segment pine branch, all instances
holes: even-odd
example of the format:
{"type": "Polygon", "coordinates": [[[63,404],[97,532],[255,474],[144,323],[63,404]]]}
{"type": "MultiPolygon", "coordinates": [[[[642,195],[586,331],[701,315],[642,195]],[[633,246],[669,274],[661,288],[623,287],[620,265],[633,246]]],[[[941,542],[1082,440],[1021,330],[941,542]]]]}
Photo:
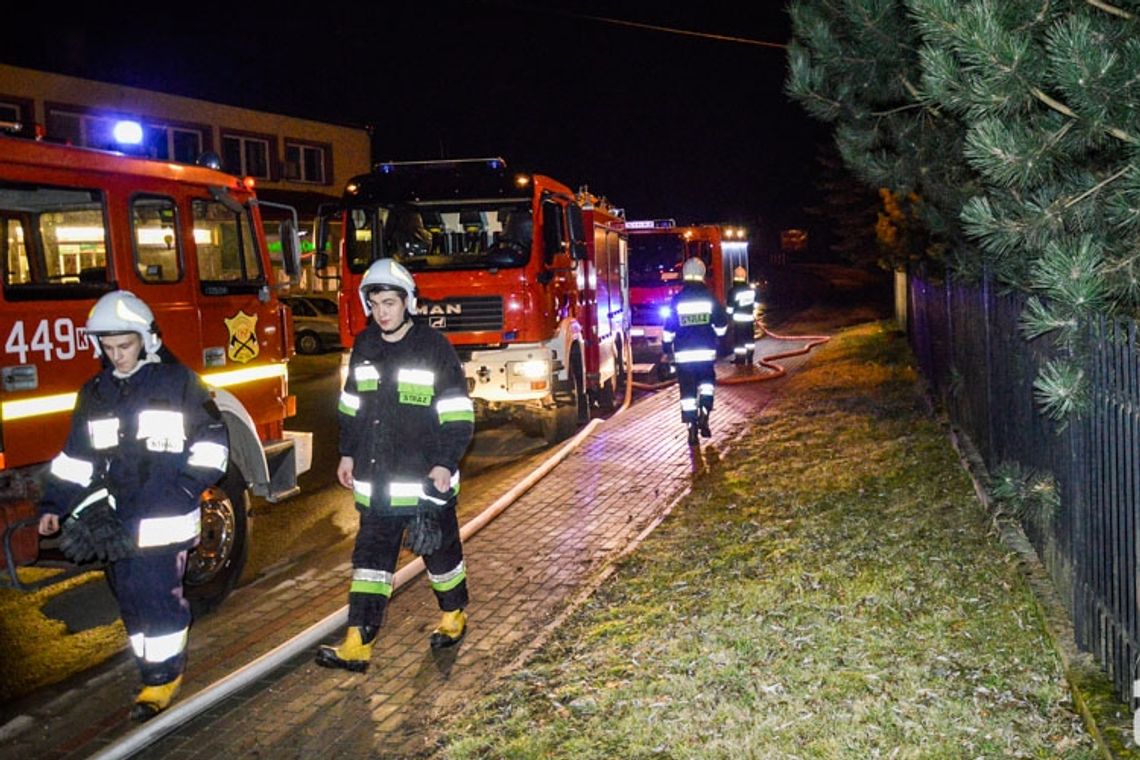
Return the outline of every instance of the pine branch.
{"type": "MultiPolygon", "coordinates": [[[[1030,91],[1033,96],[1049,107],[1073,119],[1079,119],[1078,115],[1063,103],[1053,98],[1036,87],[1031,87],[1030,91]]],[[[1103,129],[1108,134],[1123,142],[1135,145],[1140,144],[1139,140],[1124,130],[1113,126],[1108,126],[1103,129]]]]}
{"type": "Polygon", "coordinates": [[[1098,192],[1099,190],[1124,176],[1131,170],[1131,166],[1126,166],[1120,170],[1086,191],[1064,203],[1064,208],[1069,208],[1090,196],[1098,192]]]}
{"type": "Polygon", "coordinates": [[[1064,430],[1072,417],[1087,408],[1087,385],[1083,370],[1070,362],[1050,361],[1043,367],[1033,385],[1035,399],[1044,415],[1059,423],[1059,430],[1064,430]]]}
{"type": "Polygon", "coordinates": [[[1111,5],[1101,0],[1086,0],[1086,3],[1110,14],[1119,16],[1126,19],[1133,19],[1134,15],[1125,10],[1111,5]]]}

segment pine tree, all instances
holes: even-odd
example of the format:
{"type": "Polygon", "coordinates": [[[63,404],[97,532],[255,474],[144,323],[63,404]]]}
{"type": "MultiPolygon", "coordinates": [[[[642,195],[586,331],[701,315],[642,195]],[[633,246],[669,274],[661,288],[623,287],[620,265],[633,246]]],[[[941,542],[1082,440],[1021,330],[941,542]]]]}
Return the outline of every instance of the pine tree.
{"type": "Polygon", "coordinates": [[[833,146],[822,146],[816,160],[819,170],[815,184],[819,200],[817,205],[806,208],[805,212],[812,221],[812,228],[826,231],[830,251],[841,259],[858,266],[873,266],[877,264],[889,268],[894,260],[884,260],[876,241],[875,226],[876,216],[881,207],[877,194],[856,178],[845,167],[833,146]]]}
{"type": "MultiPolygon", "coordinates": [[[[850,166],[881,186],[916,190],[927,208],[922,221],[949,246],[951,265],[959,277],[971,277],[985,268],[1000,282],[1032,294],[1021,324],[1028,338],[1049,334],[1074,358],[1079,358],[1081,325],[1096,314],[1140,314],[1140,20],[1139,0],[848,0],[799,0],[790,7],[797,42],[790,48],[789,92],[814,114],[835,124],[836,138],[850,166]],[[898,42],[888,42],[879,30],[892,34],[898,42]]],[[[1077,410],[1083,373],[1056,365],[1037,387],[1044,410],[1077,410]]]]}
{"type": "Polygon", "coordinates": [[[918,31],[900,0],[849,0],[844,3],[802,0],[789,6],[795,36],[789,48],[789,75],[787,90],[812,115],[835,126],[836,145],[847,166],[873,189],[886,188],[896,195],[922,197],[921,220],[929,234],[927,248],[921,252],[927,260],[940,260],[946,251],[965,251],[971,248],[957,219],[963,205],[980,187],[977,176],[958,158],[964,132],[959,119],[932,106],[922,98],[918,31]]]}

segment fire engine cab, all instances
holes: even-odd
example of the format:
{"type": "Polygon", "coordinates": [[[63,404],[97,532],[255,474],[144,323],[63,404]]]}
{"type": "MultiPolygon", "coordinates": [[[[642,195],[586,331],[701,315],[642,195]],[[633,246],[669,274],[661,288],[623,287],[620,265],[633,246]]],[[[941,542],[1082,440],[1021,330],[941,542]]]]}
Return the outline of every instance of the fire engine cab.
{"type": "MultiPolygon", "coordinates": [[[[632,314],[631,336],[635,361],[639,363],[638,371],[655,371],[664,377],[668,371],[667,365],[659,363],[662,353],[661,336],[672,298],[682,287],[682,267],[685,259],[699,257],[706,266],[706,283],[721,305],[725,305],[732,282],[732,269],[739,262],[730,259],[722,240],[721,228],[717,225],[678,226],[673,219],[629,220],[625,225],[629,233],[629,279],[632,314]]],[[[746,252],[743,265],[747,267],[746,252]]]]}
{"type": "MultiPolygon", "coordinates": [[[[100,367],[83,328],[96,298],[113,289],[131,290],[153,308],[165,344],[207,383],[226,421],[230,443],[229,471],[219,485],[202,493],[202,540],[190,556],[186,576],[186,594],[201,607],[216,604],[234,586],[245,562],[248,534],[247,511],[252,493],[274,502],[297,492],[297,477],[311,462],[311,434],[285,432],[283,422],[295,410],[295,398],[288,395],[286,363],[293,348],[291,314],[277,299],[260,206],[250,183],[209,168],[126,157],[120,154],[0,136],[0,275],[0,380],[0,504],[8,575],[15,586],[23,588],[15,567],[36,560],[38,550],[34,525],[41,474],[64,444],[77,391],[100,367]]],[[[298,249],[296,222],[289,219],[280,229],[287,272],[296,273],[298,249]]]]}
{"type": "MultiPolygon", "coordinates": [[[[591,398],[601,404],[613,398],[620,372],[630,364],[622,355],[627,345],[628,314],[623,213],[588,193],[579,198],[566,186],[544,175],[509,171],[502,158],[379,163],[371,173],[351,179],[335,216],[339,220],[342,342],[348,347],[367,322],[356,293],[363,273],[373,261],[387,256],[401,262],[417,279],[419,317],[448,336],[462,360],[471,397],[481,418],[508,417],[529,433],[554,441],[567,437],[589,414],[591,398]]],[[[327,264],[329,238],[336,225],[332,213],[323,214],[317,242],[317,269],[327,264]]]]}

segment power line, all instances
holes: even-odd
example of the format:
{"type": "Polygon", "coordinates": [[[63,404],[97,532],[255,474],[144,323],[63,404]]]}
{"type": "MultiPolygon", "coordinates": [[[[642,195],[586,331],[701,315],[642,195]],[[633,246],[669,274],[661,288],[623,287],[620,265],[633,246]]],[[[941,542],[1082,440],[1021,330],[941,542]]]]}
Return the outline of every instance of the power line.
{"type": "Polygon", "coordinates": [[[618,26],[623,26],[684,36],[763,47],[782,49],[786,49],[787,44],[777,43],[749,38],[708,33],[630,21],[620,19],[562,11],[564,14],[577,18],[605,23],[618,26]]]}
{"type": "Polygon", "coordinates": [[[523,3],[517,2],[491,0],[492,3],[511,7],[528,12],[549,13],[578,19],[619,26],[716,41],[778,49],[787,49],[787,44],[772,42],[751,38],[717,34],[632,21],[617,18],[581,13],[563,9],[542,6],[538,7],[523,3]]]}

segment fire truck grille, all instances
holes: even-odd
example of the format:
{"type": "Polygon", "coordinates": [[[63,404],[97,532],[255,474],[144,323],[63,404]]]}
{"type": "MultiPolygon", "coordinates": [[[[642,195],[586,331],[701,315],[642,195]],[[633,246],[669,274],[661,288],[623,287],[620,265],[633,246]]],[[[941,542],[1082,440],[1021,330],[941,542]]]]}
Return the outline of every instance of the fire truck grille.
{"type": "Polygon", "coordinates": [[[502,298],[497,296],[489,297],[460,297],[428,302],[421,301],[417,308],[429,325],[446,333],[453,332],[501,331],[503,326],[503,313],[502,298]]]}

